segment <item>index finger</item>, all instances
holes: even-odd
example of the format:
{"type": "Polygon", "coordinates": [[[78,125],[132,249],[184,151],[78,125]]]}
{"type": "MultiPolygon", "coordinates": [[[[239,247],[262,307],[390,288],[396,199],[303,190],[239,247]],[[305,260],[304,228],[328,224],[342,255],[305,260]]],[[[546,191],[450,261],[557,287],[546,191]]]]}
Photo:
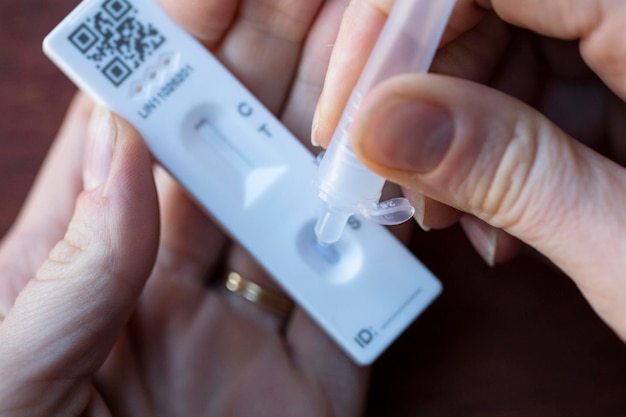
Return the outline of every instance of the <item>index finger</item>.
{"type": "MultiPolygon", "coordinates": [[[[318,103],[313,122],[311,140],[313,144],[319,144],[326,147],[338,122],[352,90],[358,78],[396,0],[353,0],[346,9],[332,54],[324,83],[323,91],[318,103]]],[[[483,7],[478,7],[475,0],[458,0],[440,44],[444,45],[455,39],[476,25],[481,19],[485,11],[483,7]]]]}
{"type": "MultiPolygon", "coordinates": [[[[626,100],[626,83],[620,81],[626,78],[626,46],[621,40],[623,22],[626,17],[626,3],[597,0],[522,0],[513,2],[508,0],[458,0],[441,44],[446,45],[471,29],[481,20],[485,11],[492,10],[505,22],[551,37],[570,40],[580,39],[581,54],[586,62],[603,80],[606,84],[622,98],[626,100]]],[[[391,0],[354,0],[346,11],[333,53],[313,124],[312,141],[326,147],[343,109],[381,29],[395,1],[391,0]]]]}
{"type": "Polygon", "coordinates": [[[580,39],[580,53],[587,64],[617,95],[626,100],[626,68],[626,47],[623,42],[623,23],[626,18],[626,3],[617,1],[587,0],[525,0],[512,2],[505,0],[474,0],[491,8],[505,21],[546,36],[569,40],[580,39]]]}

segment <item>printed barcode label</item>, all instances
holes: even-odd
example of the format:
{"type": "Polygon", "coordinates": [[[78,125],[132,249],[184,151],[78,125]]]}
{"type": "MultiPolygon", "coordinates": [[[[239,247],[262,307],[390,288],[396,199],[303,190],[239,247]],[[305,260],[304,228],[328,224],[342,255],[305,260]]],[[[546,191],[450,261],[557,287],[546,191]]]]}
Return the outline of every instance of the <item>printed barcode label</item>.
{"type": "Polygon", "coordinates": [[[136,17],[137,11],[127,0],[106,0],[94,15],[88,18],[69,36],[69,40],[87,59],[91,61],[113,85],[119,86],[155,51],[165,43],[165,38],[151,23],[142,23],[136,17]]]}

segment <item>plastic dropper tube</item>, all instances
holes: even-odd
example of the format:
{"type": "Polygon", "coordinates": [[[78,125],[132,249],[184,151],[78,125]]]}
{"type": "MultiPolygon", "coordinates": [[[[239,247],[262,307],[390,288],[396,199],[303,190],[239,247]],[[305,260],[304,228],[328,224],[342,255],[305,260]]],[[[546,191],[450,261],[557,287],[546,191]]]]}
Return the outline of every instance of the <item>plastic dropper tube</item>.
{"type": "Polygon", "coordinates": [[[360,212],[364,217],[381,224],[399,224],[411,218],[415,210],[405,198],[397,198],[381,203],[379,201],[385,179],[372,172],[361,163],[353,152],[349,132],[353,117],[361,102],[363,95],[383,80],[402,73],[425,73],[429,69],[456,0],[397,0],[357,82],[319,167],[317,182],[319,195],[324,204],[323,212],[319,216],[315,229],[318,242],[323,245],[333,244],[340,239],[350,216],[360,212]]]}

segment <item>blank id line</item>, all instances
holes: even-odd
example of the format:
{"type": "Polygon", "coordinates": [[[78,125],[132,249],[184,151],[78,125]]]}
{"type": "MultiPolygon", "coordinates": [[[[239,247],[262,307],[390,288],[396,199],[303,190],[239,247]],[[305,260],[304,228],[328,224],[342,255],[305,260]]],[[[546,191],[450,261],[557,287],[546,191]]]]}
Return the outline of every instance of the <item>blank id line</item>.
{"type": "Polygon", "coordinates": [[[398,308],[391,316],[381,327],[383,330],[394,321],[397,316],[419,295],[423,289],[419,288],[398,308]]]}

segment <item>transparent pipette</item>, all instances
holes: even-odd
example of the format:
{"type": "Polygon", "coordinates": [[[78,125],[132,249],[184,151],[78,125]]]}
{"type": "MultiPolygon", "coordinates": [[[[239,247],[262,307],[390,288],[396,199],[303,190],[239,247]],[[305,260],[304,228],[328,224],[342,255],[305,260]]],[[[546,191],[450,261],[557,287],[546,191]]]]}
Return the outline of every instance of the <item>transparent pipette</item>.
{"type": "Polygon", "coordinates": [[[333,244],[340,239],[350,216],[359,212],[366,218],[381,224],[390,225],[402,223],[413,216],[414,209],[407,199],[401,197],[379,202],[385,179],[373,173],[358,160],[352,149],[349,131],[354,115],[360,104],[363,95],[380,82],[395,75],[411,72],[415,73],[428,71],[456,0],[397,0],[372,51],[348,102],[319,167],[317,182],[320,197],[324,203],[324,209],[317,221],[315,232],[319,243],[323,245],[333,244]]]}

